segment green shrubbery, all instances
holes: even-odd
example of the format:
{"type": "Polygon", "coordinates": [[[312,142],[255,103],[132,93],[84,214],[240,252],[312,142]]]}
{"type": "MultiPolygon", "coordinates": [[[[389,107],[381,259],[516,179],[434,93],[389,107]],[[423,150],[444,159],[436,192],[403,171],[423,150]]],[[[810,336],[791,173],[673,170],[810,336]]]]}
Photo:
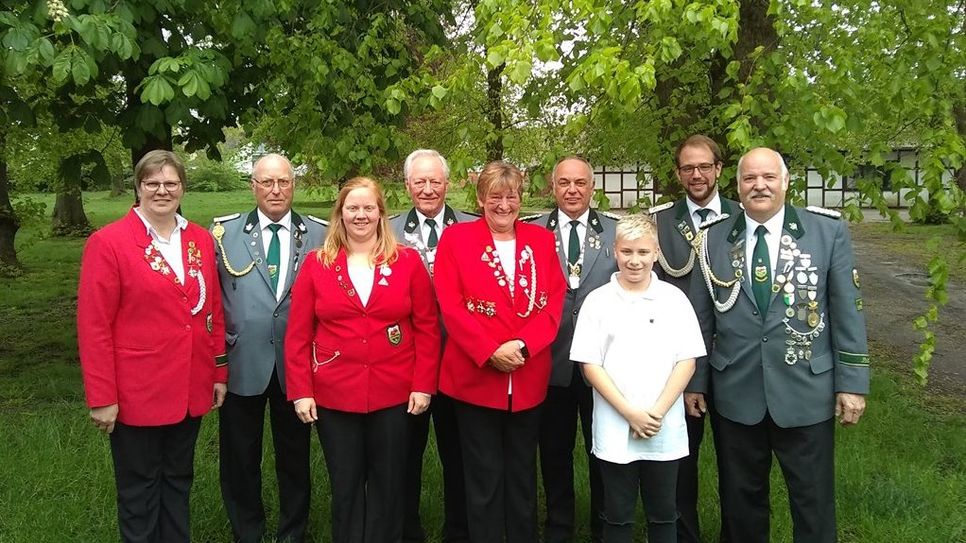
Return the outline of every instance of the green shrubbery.
{"type": "Polygon", "coordinates": [[[245,189],[248,185],[248,176],[238,170],[229,162],[220,162],[201,157],[192,158],[186,165],[187,172],[187,186],[189,191],[204,192],[219,192],[245,189]]]}

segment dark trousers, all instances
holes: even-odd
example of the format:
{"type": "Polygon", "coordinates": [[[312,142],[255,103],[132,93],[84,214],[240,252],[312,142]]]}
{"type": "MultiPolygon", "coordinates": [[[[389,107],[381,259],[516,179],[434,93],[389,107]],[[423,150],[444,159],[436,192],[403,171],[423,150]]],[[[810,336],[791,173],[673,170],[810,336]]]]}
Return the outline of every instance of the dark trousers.
{"type": "Polygon", "coordinates": [[[836,541],[834,478],[834,426],[833,418],[815,425],[793,428],[780,428],[767,413],[763,422],[748,426],[719,417],[719,466],[723,462],[727,469],[721,470],[722,484],[722,509],[730,541],[734,542],[765,543],[769,542],[769,479],[773,452],[778,459],[788,490],[793,526],[793,538],[796,543],[831,543],[836,541]]]}
{"type": "MultiPolygon", "coordinates": [[[[699,517],[697,507],[698,500],[699,474],[698,469],[700,448],[704,435],[704,421],[709,418],[712,429],[715,443],[717,443],[718,429],[717,421],[720,417],[709,408],[708,413],[701,417],[692,417],[686,414],[686,420],[689,443],[689,455],[679,460],[677,488],[678,521],[677,525],[678,543],[698,543],[702,541],[700,534],[699,517]]],[[[722,526],[719,543],[728,543],[727,530],[722,526]]],[[[708,401],[710,406],[710,397],[706,394],[708,401]]],[[[721,465],[717,466],[720,473],[721,465]]],[[[719,475],[719,490],[720,488],[720,474],[719,475]]]]}
{"type": "Polygon", "coordinates": [[[573,542],[575,519],[574,459],[578,414],[588,463],[590,494],[590,524],[592,541],[599,542],[602,537],[602,521],[600,517],[603,498],[603,486],[597,459],[591,455],[593,398],[592,388],[585,384],[576,363],[569,387],[550,386],[542,410],[539,447],[542,478],[546,504],[546,517],[543,540],[549,543],[573,542]]]}
{"type": "Polygon", "coordinates": [[[604,485],[604,524],[603,539],[605,543],[631,543],[634,539],[634,518],[638,493],[643,501],[647,524],[647,542],[652,543],[675,543],[677,538],[676,531],[676,505],[675,501],[678,461],[654,461],[640,460],[625,464],[600,461],[604,485]]]}
{"type": "Polygon", "coordinates": [[[311,487],[309,461],[310,427],[299,420],[294,411],[293,403],[287,401],[279,384],[277,373],[273,372],[268,387],[262,395],[244,396],[228,393],[220,412],[220,476],[222,494],[235,541],[247,543],[261,541],[265,534],[265,515],[262,497],[262,477],[263,425],[265,417],[265,404],[269,404],[271,428],[275,454],[275,470],[278,483],[280,508],[276,538],[278,542],[300,542],[304,540],[308,518],[311,487]]]}
{"type": "Polygon", "coordinates": [[[408,417],[410,431],[404,494],[404,518],[403,541],[407,543],[425,542],[426,535],[421,523],[419,510],[421,495],[423,458],[428,439],[430,415],[433,421],[436,434],[436,445],[442,468],[444,508],[444,521],[442,537],[444,543],[463,543],[468,541],[468,536],[462,454],[460,448],[458,427],[452,399],[441,393],[433,397],[429,410],[422,415],[408,417]]]}
{"type": "Polygon", "coordinates": [[[110,436],[110,441],[116,481],[119,529],[122,541],[144,543],[190,542],[189,517],[189,496],[193,478],[193,458],[200,425],[200,417],[186,417],[182,422],[169,425],[149,427],[130,426],[118,422],[110,436]]]}
{"type": "Polygon", "coordinates": [[[455,400],[456,412],[459,423],[466,486],[468,521],[470,541],[474,543],[498,543],[504,540],[508,543],[533,543],[537,541],[536,458],[540,418],[540,407],[514,413],[481,407],[455,400]]]}
{"type": "Polygon", "coordinates": [[[317,427],[329,475],[331,496],[331,527],[333,543],[399,543],[402,539],[403,511],[402,500],[408,432],[406,404],[368,413],[353,413],[319,408],[317,427]]]}

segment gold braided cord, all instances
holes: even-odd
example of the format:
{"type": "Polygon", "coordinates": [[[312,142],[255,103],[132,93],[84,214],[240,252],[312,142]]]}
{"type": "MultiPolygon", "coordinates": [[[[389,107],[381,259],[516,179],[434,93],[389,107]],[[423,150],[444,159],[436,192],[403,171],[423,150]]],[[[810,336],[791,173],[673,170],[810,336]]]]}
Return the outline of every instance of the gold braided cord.
{"type": "Polygon", "coordinates": [[[224,229],[219,222],[213,230],[213,235],[218,245],[221,255],[223,264],[226,270],[231,276],[240,277],[246,275],[256,266],[254,261],[250,262],[242,271],[238,271],[233,268],[228,260],[227,255],[222,242],[222,238],[224,233],[224,229]]]}

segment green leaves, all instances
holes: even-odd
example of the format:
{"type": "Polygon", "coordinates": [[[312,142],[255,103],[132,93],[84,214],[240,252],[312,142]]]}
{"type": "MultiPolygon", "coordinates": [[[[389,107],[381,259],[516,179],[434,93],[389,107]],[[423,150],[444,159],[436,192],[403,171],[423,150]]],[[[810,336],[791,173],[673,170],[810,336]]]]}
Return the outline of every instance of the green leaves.
{"type": "Polygon", "coordinates": [[[142,89],[140,97],[142,102],[149,103],[158,106],[166,102],[174,99],[175,94],[174,89],[168,79],[162,75],[158,74],[144,78],[142,85],[142,89]]]}
{"type": "Polygon", "coordinates": [[[841,108],[834,106],[824,106],[815,112],[812,118],[814,123],[818,126],[835,134],[845,128],[847,115],[841,108]]]}
{"type": "Polygon", "coordinates": [[[52,78],[55,85],[62,85],[70,79],[78,86],[86,85],[90,80],[98,75],[98,67],[94,58],[84,49],[75,45],[66,46],[53,60],[52,67],[52,78]]]}

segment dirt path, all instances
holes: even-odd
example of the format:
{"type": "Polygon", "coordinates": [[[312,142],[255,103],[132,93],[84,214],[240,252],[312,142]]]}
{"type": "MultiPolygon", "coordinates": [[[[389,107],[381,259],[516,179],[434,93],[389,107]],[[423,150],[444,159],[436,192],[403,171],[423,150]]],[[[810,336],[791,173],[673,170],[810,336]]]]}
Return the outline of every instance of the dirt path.
{"type": "MultiPolygon", "coordinates": [[[[924,266],[904,261],[901,254],[886,251],[876,245],[874,237],[857,235],[854,241],[857,263],[860,274],[870,341],[893,349],[911,365],[921,339],[921,333],[912,327],[912,321],[926,310],[928,305],[924,297],[928,282],[924,266]]],[[[966,293],[963,285],[949,284],[949,303],[941,309],[938,321],[933,327],[937,337],[933,361],[929,374],[928,388],[951,394],[966,395],[966,358],[963,351],[963,342],[966,338],[966,293]]]]}

